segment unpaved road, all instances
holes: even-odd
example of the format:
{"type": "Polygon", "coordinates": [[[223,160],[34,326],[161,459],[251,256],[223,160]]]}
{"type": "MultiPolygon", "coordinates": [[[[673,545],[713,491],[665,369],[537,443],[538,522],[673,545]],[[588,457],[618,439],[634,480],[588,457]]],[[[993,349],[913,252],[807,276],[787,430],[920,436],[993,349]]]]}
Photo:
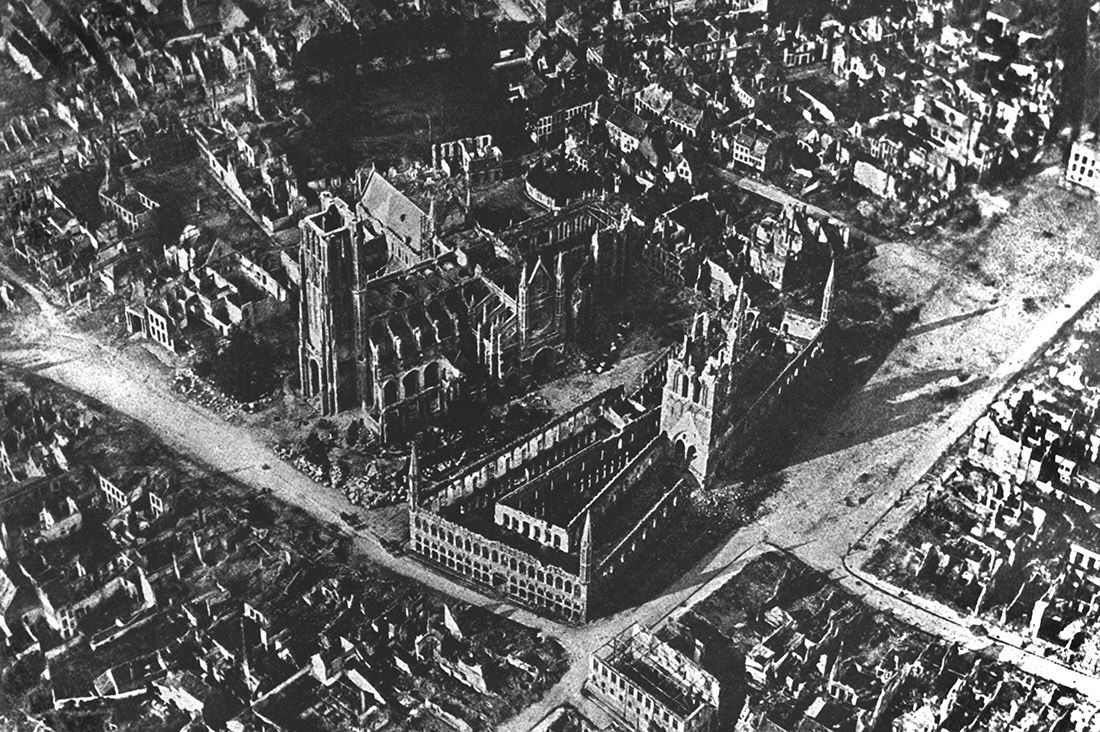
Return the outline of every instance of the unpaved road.
{"type": "MultiPolygon", "coordinates": [[[[932,613],[920,612],[846,574],[842,563],[851,543],[898,502],[951,442],[972,423],[1007,380],[1100,289],[1095,260],[1100,214],[1055,187],[1050,174],[1034,180],[1003,222],[980,234],[957,238],[946,235],[921,245],[882,244],[875,265],[877,279],[922,307],[921,318],[869,381],[837,406],[831,418],[804,441],[787,471],[785,487],[769,499],[763,519],[736,533],[665,592],[645,604],[578,629],[561,626],[457,585],[405,558],[393,558],[366,536],[357,541],[358,550],[374,561],[441,590],[557,635],[572,657],[571,669],[543,700],[503,725],[504,729],[527,730],[558,704],[569,699],[587,707],[577,696],[583,682],[588,654],[631,622],[655,623],[687,602],[695,602],[709,594],[770,542],[789,549],[813,566],[835,573],[845,585],[931,632],[978,646],[987,643],[932,613]]],[[[77,332],[43,303],[45,316],[26,319],[13,337],[0,344],[0,362],[31,370],[88,395],[148,425],[172,447],[260,489],[267,489],[323,520],[339,523],[338,512],[349,508],[343,497],[321,488],[278,459],[256,434],[184,402],[169,388],[162,371],[131,355],[122,355],[77,332]]],[[[1063,683],[1083,685],[1060,669],[1015,658],[1009,653],[1006,658],[1063,683]]],[[[886,520],[901,520],[902,511],[893,511],[886,520]]]]}

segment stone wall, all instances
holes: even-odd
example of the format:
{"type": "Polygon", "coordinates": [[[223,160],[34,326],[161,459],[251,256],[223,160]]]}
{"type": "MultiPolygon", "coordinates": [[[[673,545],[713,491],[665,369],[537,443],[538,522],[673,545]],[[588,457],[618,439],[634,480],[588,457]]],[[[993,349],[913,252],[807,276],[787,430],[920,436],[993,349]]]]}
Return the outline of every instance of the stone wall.
{"type": "Polygon", "coordinates": [[[548,520],[540,518],[533,514],[498,502],[494,509],[494,523],[504,529],[521,535],[527,538],[558,550],[568,552],[572,550],[572,545],[568,533],[564,527],[555,524],[548,520]]]}
{"type": "Polygon", "coordinates": [[[664,348],[643,371],[635,383],[635,389],[629,394],[630,398],[643,404],[659,404],[664,386],[668,360],[672,355],[675,345],[664,348]]]}
{"type": "Polygon", "coordinates": [[[579,537],[583,529],[586,514],[591,514],[593,523],[597,523],[640,478],[651,467],[659,460],[668,456],[670,445],[667,436],[660,434],[655,437],[629,462],[572,518],[567,527],[570,537],[579,537]]]}
{"type": "Polygon", "coordinates": [[[572,544],[579,540],[580,521],[575,531],[564,537],[562,526],[553,527],[560,530],[547,534],[541,524],[551,525],[545,521],[551,506],[573,503],[579,505],[587,503],[591,495],[602,492],[600,487],[613,478],[657,436],[659,411],[655,409],[625,426],[622,430],[592,445],[514,489],[498,502],[495,512],[495,522],[515,530],[517,520],[520,528],[529,527],[526,533],[529,538],[568,552],[572,544]],[[566,543],[562,545],[552,543],[564,539],[566,543]]]}
{"type": "Polygon", "coordinates": [[[626,564],[628,559],[647,543],[652,536],[675,515],[676,511],[685,505],[692,486],[691,479],[682,478],[664,494],[635,526],[598,564],[594,576],[598,579],[611,577],[626,564]]]}

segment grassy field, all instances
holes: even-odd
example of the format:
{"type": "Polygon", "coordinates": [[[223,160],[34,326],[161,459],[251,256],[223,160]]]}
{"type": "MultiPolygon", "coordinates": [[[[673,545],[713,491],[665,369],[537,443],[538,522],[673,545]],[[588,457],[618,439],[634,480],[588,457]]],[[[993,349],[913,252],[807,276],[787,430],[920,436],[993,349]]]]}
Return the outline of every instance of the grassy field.
{"type": "Polygon", "coordinates": [[[312,127],[291,138],[289,152],[296,167],[332,163],[347,168],[375,162],[381,167],[395,165],[403,159],[430,160],[430,140],[442,141],[491,132],[498,138],[517,134],[515,121],[499,95],[488,69],[472,61],[453,60],[376,72],[357,77],[302,80],[294,93],[294,100],[312,120],[312,127]]]}

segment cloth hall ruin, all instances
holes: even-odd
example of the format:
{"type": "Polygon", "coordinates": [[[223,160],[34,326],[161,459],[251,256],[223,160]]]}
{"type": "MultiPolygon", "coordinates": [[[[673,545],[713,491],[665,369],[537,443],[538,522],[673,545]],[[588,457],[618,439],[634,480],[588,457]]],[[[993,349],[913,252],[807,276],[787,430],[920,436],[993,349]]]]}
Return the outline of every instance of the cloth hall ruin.
{"type": "Polygon", "coordinates": [[[354,414],[385,442],[414,444],[408,475],[409,546],[422,560],[520,604],[568,622],[586,622],[621,571],[640,559],[681,515],[698,486],[707,483],[824,350],[836,289],[836,258],[849,244],[847,228],[791,207],[763,219],[745,219],[749,207],[743,199],[697,198],[656,227],[646,227],[629,207],[604,197],[585,200],[493,232],[475,221],[441,236],[434,218],[372,171],[351,202],[334,196],[301,222],[300,366],[303,391],[326,414],[354,414]],[[657,350],[641,376],[597,394],[549,422],[429,484],[420,475],[414,435],[428,422],[471,400],[501,403],[537,386],[601,311],[638,278],[653,278],[695,299],[681,341],[657,350]]]}

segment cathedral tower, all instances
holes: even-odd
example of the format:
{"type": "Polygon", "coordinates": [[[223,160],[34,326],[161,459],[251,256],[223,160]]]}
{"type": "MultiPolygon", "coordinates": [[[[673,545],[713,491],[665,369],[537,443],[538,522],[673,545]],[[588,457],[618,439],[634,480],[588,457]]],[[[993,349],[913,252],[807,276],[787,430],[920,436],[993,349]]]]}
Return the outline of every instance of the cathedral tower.
{"type": "Polygon", "coordinates": [[[363,312],[360,296],[371,274],[386,262],[385,241],[381,236],[369,240],[351,208],[338,197],[322,196],[322,211],[301,220],[300,268],[302,284],[299,305],[299,349],[301,388],[305,398],[320,397],[321,411],[327,415],[364,405],[370,393],[369,367],[362,325],[363,312]]]}

